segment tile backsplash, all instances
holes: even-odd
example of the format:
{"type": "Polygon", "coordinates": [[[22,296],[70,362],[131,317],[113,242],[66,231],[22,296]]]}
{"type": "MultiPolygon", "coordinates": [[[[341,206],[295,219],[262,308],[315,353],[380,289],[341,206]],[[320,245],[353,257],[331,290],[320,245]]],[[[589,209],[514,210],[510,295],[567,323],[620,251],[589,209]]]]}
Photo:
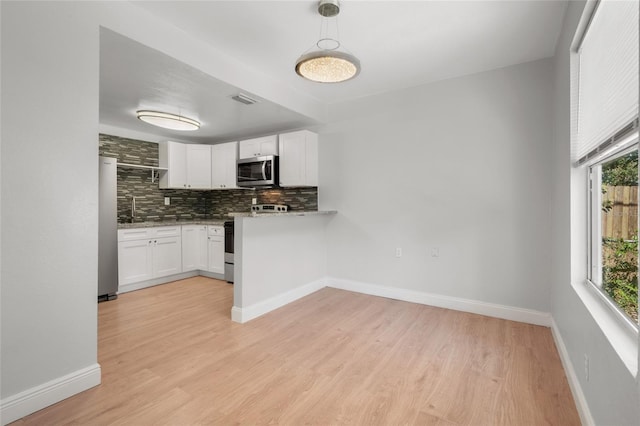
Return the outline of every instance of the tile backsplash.
{"type": "MultiPolygon", "coordinates": [[[[249,212],[253,197],[260,204],[287,204],[291,211],[308,211],[317,210],[317,187],[260,189],[212,190],[206,191],[159,189],[157,179],[152,183],[151,170],[118,167],[117,176],[117,189],[118,221],[127,222],[131,217],[132,198],[136,196],[136,217],[134,222],[153,221],[207,219],[226,218],[228,212],[249,212]],[[170,205],[164,205],[164,197],[170,197],[170,205]]],[[[158,145],[154,143],[100,134],[99,139],[99,155],[118,158],[118,162],[139,165],[158,166],[158,145]]]]}

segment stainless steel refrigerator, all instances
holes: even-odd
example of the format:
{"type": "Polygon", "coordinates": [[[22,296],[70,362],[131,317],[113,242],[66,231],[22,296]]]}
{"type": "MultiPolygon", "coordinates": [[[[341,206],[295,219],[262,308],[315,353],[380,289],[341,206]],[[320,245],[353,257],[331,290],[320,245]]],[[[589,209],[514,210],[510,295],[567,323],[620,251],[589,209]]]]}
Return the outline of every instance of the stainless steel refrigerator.
{"type": "Polygon", "coordinates": [[[118,283],[117,229],[117,158],[101,157],[99,159],[99,222],[98,273],[98,301],[117,299],[118,283]]]}

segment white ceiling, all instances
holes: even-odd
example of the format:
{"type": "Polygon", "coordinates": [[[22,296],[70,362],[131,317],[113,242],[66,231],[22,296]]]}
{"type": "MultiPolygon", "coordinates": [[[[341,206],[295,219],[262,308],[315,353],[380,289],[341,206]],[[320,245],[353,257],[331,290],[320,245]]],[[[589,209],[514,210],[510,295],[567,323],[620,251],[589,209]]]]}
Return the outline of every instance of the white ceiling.
{"type": "MultiPolygon", "coordinates": [[[[566,1],[354,1],[343,1],[338,21],[341,44],[360,59],[363,71],[355,80],[331,85],[308,82],[295,74],[294,65],[298,56],[309,49],[319,39],[321,18],[317,13],[317,1],[149,1],[133,2],[138,6],[203,41],[232,58],[328,105],[385,92],[553,56],[566,6],[566,1]]],[[[123,118],[140,107],[182,106],[184,115],[191,115],[207,124],[195,135],[179,134],[194,141],[217,140],[268,132],[270,124],[274,130],[307,126],[312,123],[309,119],[265,100],[260,104],[245,107],[227,99],[239,90],[157,52],[105,30],[101,36],[101,122],[116,126],[133,127],[123,118]],[[153,68],[153,79],[145,76],[153,68]]],[[[135,123],[140,131],[155,131],[147,125],[135,123]]]]}
{"type": "MultiPolygon", "coordinates": [[[[100,122],[105,133],[115,133],[109,129],[105,131],[103,126],[109,126],[143,134],[140,138],[159,140],[166,139],[201,143],[220,142],[277,132],[283,130],[312,126],[315,122],[304,116],[250,94],[259,103],[246,105],[233,101],[230,97],[245,92],[159,52],[109,30],[102,28],[100,36],[100,122]],[[200,130],[187,132],[162,129],[136,119],[136,111],[142,109],[174,113],[198,120],[201,124],[200,130]],[[145,137],[145,133],[157,136],[151,138],[145,137]]],[[[135,133],[120,135],[134,137],[135,133]]]]}

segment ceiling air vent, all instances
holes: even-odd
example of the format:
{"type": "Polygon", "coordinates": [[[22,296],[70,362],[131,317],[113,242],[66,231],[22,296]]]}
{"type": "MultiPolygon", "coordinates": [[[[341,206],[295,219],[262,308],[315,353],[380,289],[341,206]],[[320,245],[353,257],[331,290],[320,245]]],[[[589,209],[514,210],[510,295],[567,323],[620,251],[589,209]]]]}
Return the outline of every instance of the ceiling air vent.
{"type": "Polygon", "coordinates": [[[242,93],[238,93],[240,94],[231,97],[232,99],[236,101],[247,105],[251,105],[257,103],[258,101],[242,93]]]}

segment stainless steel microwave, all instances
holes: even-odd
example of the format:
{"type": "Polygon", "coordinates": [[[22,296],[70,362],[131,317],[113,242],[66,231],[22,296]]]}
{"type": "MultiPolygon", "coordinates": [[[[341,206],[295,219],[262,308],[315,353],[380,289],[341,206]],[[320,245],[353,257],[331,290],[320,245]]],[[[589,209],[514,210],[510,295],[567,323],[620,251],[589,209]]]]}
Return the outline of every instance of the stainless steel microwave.
{"type": "Polygon", "coordinates": [[[243,187],[274,186],[278,186],[279,180],[278,163],[279,165],[278,156],[273,155],[237,160],[237,182],[238,186],[243,187]]]}

